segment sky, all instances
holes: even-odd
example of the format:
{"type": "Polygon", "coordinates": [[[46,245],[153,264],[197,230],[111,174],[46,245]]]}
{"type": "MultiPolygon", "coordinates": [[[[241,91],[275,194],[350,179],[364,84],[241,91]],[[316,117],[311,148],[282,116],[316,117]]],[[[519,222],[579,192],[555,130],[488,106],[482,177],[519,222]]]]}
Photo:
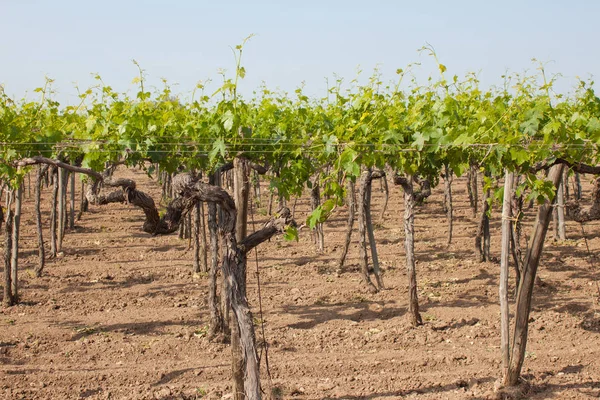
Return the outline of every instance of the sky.
{"type": "Polygon", "coordinates": [[[212,80],[215,88],[221,79],[219,69],[233,73],[235,66],[232,48],[250,34],[256,35],[245,45],[242,63],[247,73],[239,92],[248,97],[265,82],[269,89],[292,91],[303,83],[307,94],[322,97],[326,92],[326,76],[333,82],[335,73],[349,82],[361,70],[365,80],[378,65],[385,82],[395,79],[395,70],[416,62],[422,64],[413,71],[418,80],[424,84],[429,75],[437,74],[433,59],[417,50],[427,43],[431,44],[450,74],[477,73],[484,87],[503,84],[503,73],[535,70],[534,57],[545,62],[548,72],[562,74],[556,89],[561,92],[571,91],[578,75],[586,79],[600,72],[600,54],[598,50],[600,2],[593,0],[414,1],[388,0],[355,1],[322,0],[272,1],[112,0],[0,0],[0,82],[11,97],[18,99],[24,96],[35,98],[34,88],[44,85],[45,76],[54,79],[55,98],[65,104],[78,103],[76,85],[84,89],[94,84],[93,73],[99,73],[106,84],[121,92],[136,90],[131,82],[138,72],[131,59],[138,61],[147,74],[148,84],[161,88],[160,78],[167,78],[174,92],[187,99],[198,81],[212,80]]]}

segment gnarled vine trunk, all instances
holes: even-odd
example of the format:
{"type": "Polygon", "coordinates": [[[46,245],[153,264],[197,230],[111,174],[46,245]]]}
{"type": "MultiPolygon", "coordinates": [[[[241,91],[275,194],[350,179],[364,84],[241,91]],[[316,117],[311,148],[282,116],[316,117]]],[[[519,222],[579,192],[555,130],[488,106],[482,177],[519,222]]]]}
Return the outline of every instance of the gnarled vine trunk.
{"type": "Polygon", "coordinates": [[[586,207],[582,207],[577,199],[566,203],[566,212],[568,217],[573,220],[579,222],[586,222],[600,219],[600,177],[594,180],[592,192],[592,204],[586,207]]]}
{"type": "MultiPolygon", "coordinates": [[[[317,223],[313,231],[314,235],[314,239],[318,252],[324,252],[324,240],[323,223],[317,223]]],[[[316,177],[313,183],[312,182],[312,187],[310,192],[311,196],[311,207],[313,211],[320,205],[321,201],[320,189],[318,180],[316,177]]],[[[282,205],[280,201],[280,208],[282,205]]]]}
{"type": "Polygon", "coordinates": [[[361,175],[359,186],[358,218],[359,232],[359,248],[361,268],[362,272],[363,282],[366,287],[370,292],[374,293],[378,291],[377,287],[373,283],[370,278],[368,265],[367,240],[367,236],[368,222],[366,208],[369,207],[367,193],[371,180],[371,169],[366,169],[361,175]]]}
{"type": "Polygon", "coordinates": [[[14,304],[19,303],[18,286],[18,272],[19,250],[20,226],[23,192],[23,183],[21,183],[17,189],[15,197],[15,207],[12,230],[12,243],[10,272],[11,274],[11,282],[12,300],[14,304]]]}
{"type": "Polygon", "coordinates": [[[405,245],[407,274],[408,278],[409,304],[409,315],[412,326],[422,325],[422,319],[419,310],[415,260],[414,251],[414,220],[415,194],[413,190],[413,177],[409,176],[405,178],[396,174],[394,177],[394,183],[402,186],[404,193],[404,205],[405,209],[404,216],[405,245]]]}
{"type": "Polygon", "coordinates": [[[489,205],[490,189],[484,189],[484,193],[482,201],[482,209],[475,241],[476,249],[479,255],[480,262],[490,261],[490,232],[489,211],[490,207],[489,205]]]}
{"type": "Polygon", "coordinates": [[[51,209],[50,216],[50,243],[51,247],[50,252],[50,257],[55,258],[58,252],[57,243],[57,222],[58,220],[57,211],[58,194],[59,190],[58,181],[59,167],[51,167],[52,187],[51,209]]]}
{"type": "MultiPolygon", "coordinates": [[[[513,343],[509,366],[503,380],[505,385],[512,386],[518,384],[521,371],[525,356],[528,332],[528,325],[533,291],[537,269],[541,257],[552,210],[552,201],[547,201],[539,207],[536,220],[530,241],[530,246],[526,254],[523,271],[523,276],[518,291],[516,303],[515,322],[513,334],[513,343]]],[[[552,182],[555,187],[558,187],[563,171],[564,165],[559,164],[551,167],[548,178],[552,182]]]]}
{"type": "Polygon", "coordinates": [[[475,164],[471,164],[468,173],[468,181],[467,185],[469,200],[470,205],[473,212],[473,217],[476,217],[478,212],[478,205],[479,201],[478,196],[478,169],[475,164]]]}
{"type": "Polygon", "coordinates": [[[59,254],[62,250],[63,241],[65,232],[66,210],[66,172],[63,168],[59,168],[58,173],[58,215],[57,219],[58,225],[57,247],[57,251],[59,254]]]}
{"type": "Polygon", "coordinates": [[[35,276],[40,277],[43,271],[45,264],[45,250],[44,246],[41,208],[41,193],[43,182],[43,177],[48,169],[48,165],[40,165],[37,170],[36,181],[34,190],[35,202],[35,211],[38,245],[38,263],[35,269],[35,276]]]}
{"type": "MultiPolygon", "coordinates": [[[[217,279],[219,267],[219,251],[218,236],[217,213],[217,205],[213,202],[207,204],[208,211],[207,222],[209,234],[210,250],[211,257],[210,261],[209,278],[209,284],[208,303],[210,316],[209,321],[209,331],[208,336],[211,341],[218,337],[223,338],[224,323],[221,311],[219,298],[217,292],[217,279]]],[[[209,184],[215,185],[217,181],[216,175],[220,172],[217,172],[209,175],[209,184]]]]}
{"type": "Polygon", "coordinates": [[[12,204],[14,197],[14,192],[10,188],[7,192],[6,211],[6,221],[4,227],[5,238],[4,247],[4,284],[3,299],[5,306],[11,306],[15,304],[15,300],[13,296],[12,289],[11,263],[12,255],[12,237],[13,219],[12,204]]]}
{"type": "Polygon", "coordinates": [[[348,179],[347,184],[347,195],[348,213],[348,217],[346,227],[346,231],[345,240],[342,247],[342,252],[339,259],[338,264],[338,274],[342,271],[347,255],[351,241],[352,229],[353,228],[356,211],[355,183],[350,179],[348,179]]]}
{"type": "Polygon", "coordinates": [[[452,192],[453,172],[448,165],[445,165],[444,181],[445,183],[445,198],[446,210],[448,226],[447,245],[450,246],[452,242],[453,228],[453,209],[452,192]]]}

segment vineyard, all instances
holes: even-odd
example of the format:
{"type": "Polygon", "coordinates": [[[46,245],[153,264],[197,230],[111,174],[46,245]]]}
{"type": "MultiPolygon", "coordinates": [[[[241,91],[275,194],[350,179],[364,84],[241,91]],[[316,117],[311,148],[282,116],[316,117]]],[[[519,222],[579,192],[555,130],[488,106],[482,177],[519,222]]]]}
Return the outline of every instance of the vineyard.
{"type": "Polygon", "coordinates": [[[148,91],[145,73],[137,63],[136,96],[116,92],[97,75],[97,85],[81,92],[79,105],[61,106],[53,97],[52,80],[37,90],[39,101],[17,101],[0,92],[0,183],[2,200],[3,293],[0,389],[6,398],[232,398],[236,399],[285,398],[583,398],[600,395],[599,370],[595,363],[600,325],[597,260],[600,211],[600,103],[591,82],[581,81],[569,97],[553,92],[554,79],[540,62],[536,74],[505,76],[501,88],[482,89],[475,75],[450,77],[430,46],[422,49],[434,63],[438,77],[421,84],[412,78],[411,67],[397,70],[397,81],[386,85],[377,72],[366,83],[335,81],[324,98],[308,98],[301,87],[291,94],[260,88],[250,100],[237,93],[246,72],[242,64],[243,44],[235,47],[235,72],[213,93],[199,83],[188,102],[174,97],[166,80],[162,90],[148,91]]]}

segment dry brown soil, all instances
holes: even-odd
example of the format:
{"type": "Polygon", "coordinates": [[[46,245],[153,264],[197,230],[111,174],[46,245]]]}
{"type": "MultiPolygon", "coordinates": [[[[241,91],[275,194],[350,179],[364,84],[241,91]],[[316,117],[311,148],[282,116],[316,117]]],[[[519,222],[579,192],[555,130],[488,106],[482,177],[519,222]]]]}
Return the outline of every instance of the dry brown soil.
{"type": "MultiPolygon", "coordinates": [[[[404,262],[401,191],[392,187],[389,210],[375,229],[387,290],[373,295],[362,290],[358,273],[358,251],[355,232],[346,270],[338,277],[335,271],[344,231],[347,208],[339,207],[325,228],[326,253],[317,255],[308,230],[301,230],[299,242],[285,242],[280,236],[258,248],[263,313],[260,317],[254,253],[249,257],[249,300],[254,311],[259,342],[263,342],[259,324],[264,321],[271,380],[267,375],[263,356],[263,387],[278,398],[319,399],[482,399],[494,397],[494,384],[500,374],[498,282],[499,263],[478,263],[473,250],[476,223],[467,202],[464,179],[455,180],[455,233],[453,245],[446,249],[446,220],[442,210],[442,191],[439,187],[416,214],[416,244],[419,296],[425,325],[412,329],[407,322],[407,281],[404,262]]],[[[93,207],[65,238],[63,255],[48,262],[43,278],[35,278],[31,272],[37,261],[32,199],[28,199],[24,211],[20,275],[22,303],[16,307],[0,308],[0,399],[163,399],[226,398],[230,390],[230,350],[227,345],[209,342],[205,336],[207,320],[207,277],[194,277],[191,271],[191,252],[178,236],[153,237],[140,231],[144,214],[126,204],[93,207]]],[[[527,355],[523,372],[529,388],[526,398],[584,399],[600,397],[600,309],[595,279],[599,278],[600,224],[590,223],[585,226],[595,267],[591,266],[580,226],[569,221],[566,242],[553,242],[551,232],[539,271],[542,282],[535,290],[527,355]]],[[[139,188],[159,198],[159,186],[140,171],[118,171],[118,175],[136,178],[139,188]]],[[[499,217],[495,206],[493,223],[492,253],[499,258],[499,217]]],[[[301,221],[308,212],[308,196],[298,202],[296,218],[301,221]]],[[[382,196],[377,182],[374,187],[374,214],[379,215],[382,196]]],[[[49,190],[44,192],[44,224],[48,225],[49,190]]],[[[255,227],[266,220],[264,208],[255,210],[255,227]]],[[[534,214],[528,210],[526,232],[530,230],[534,214]]]]}

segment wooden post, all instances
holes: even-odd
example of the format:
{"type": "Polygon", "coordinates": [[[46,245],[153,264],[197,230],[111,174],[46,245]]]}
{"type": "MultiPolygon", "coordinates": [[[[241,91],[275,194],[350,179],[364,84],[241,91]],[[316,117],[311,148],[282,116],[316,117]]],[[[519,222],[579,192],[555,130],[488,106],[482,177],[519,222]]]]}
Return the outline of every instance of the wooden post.
{"type": "Polygon", "coordinates": [[[512,187],[514,180],[514,174],[506,170],[505,174],[504,191],[502,213],[502,228],[501,251],[499,295],[501,314],[501,346],[503,373],[503,380],[507,375],[510,361],[509,350],[510,350],[509,331],[510,326],[509,321],[508,281],[509,279],[509,261],[512,227],[512,216],[511,207],[512,187]]]}
{"type": "Polygon", "coordinates": [[[75,173],[71,171],[70,176],[70,204],[69,225],[69,229],[72,230],[74,229],[75,217],[75,173]]]}

